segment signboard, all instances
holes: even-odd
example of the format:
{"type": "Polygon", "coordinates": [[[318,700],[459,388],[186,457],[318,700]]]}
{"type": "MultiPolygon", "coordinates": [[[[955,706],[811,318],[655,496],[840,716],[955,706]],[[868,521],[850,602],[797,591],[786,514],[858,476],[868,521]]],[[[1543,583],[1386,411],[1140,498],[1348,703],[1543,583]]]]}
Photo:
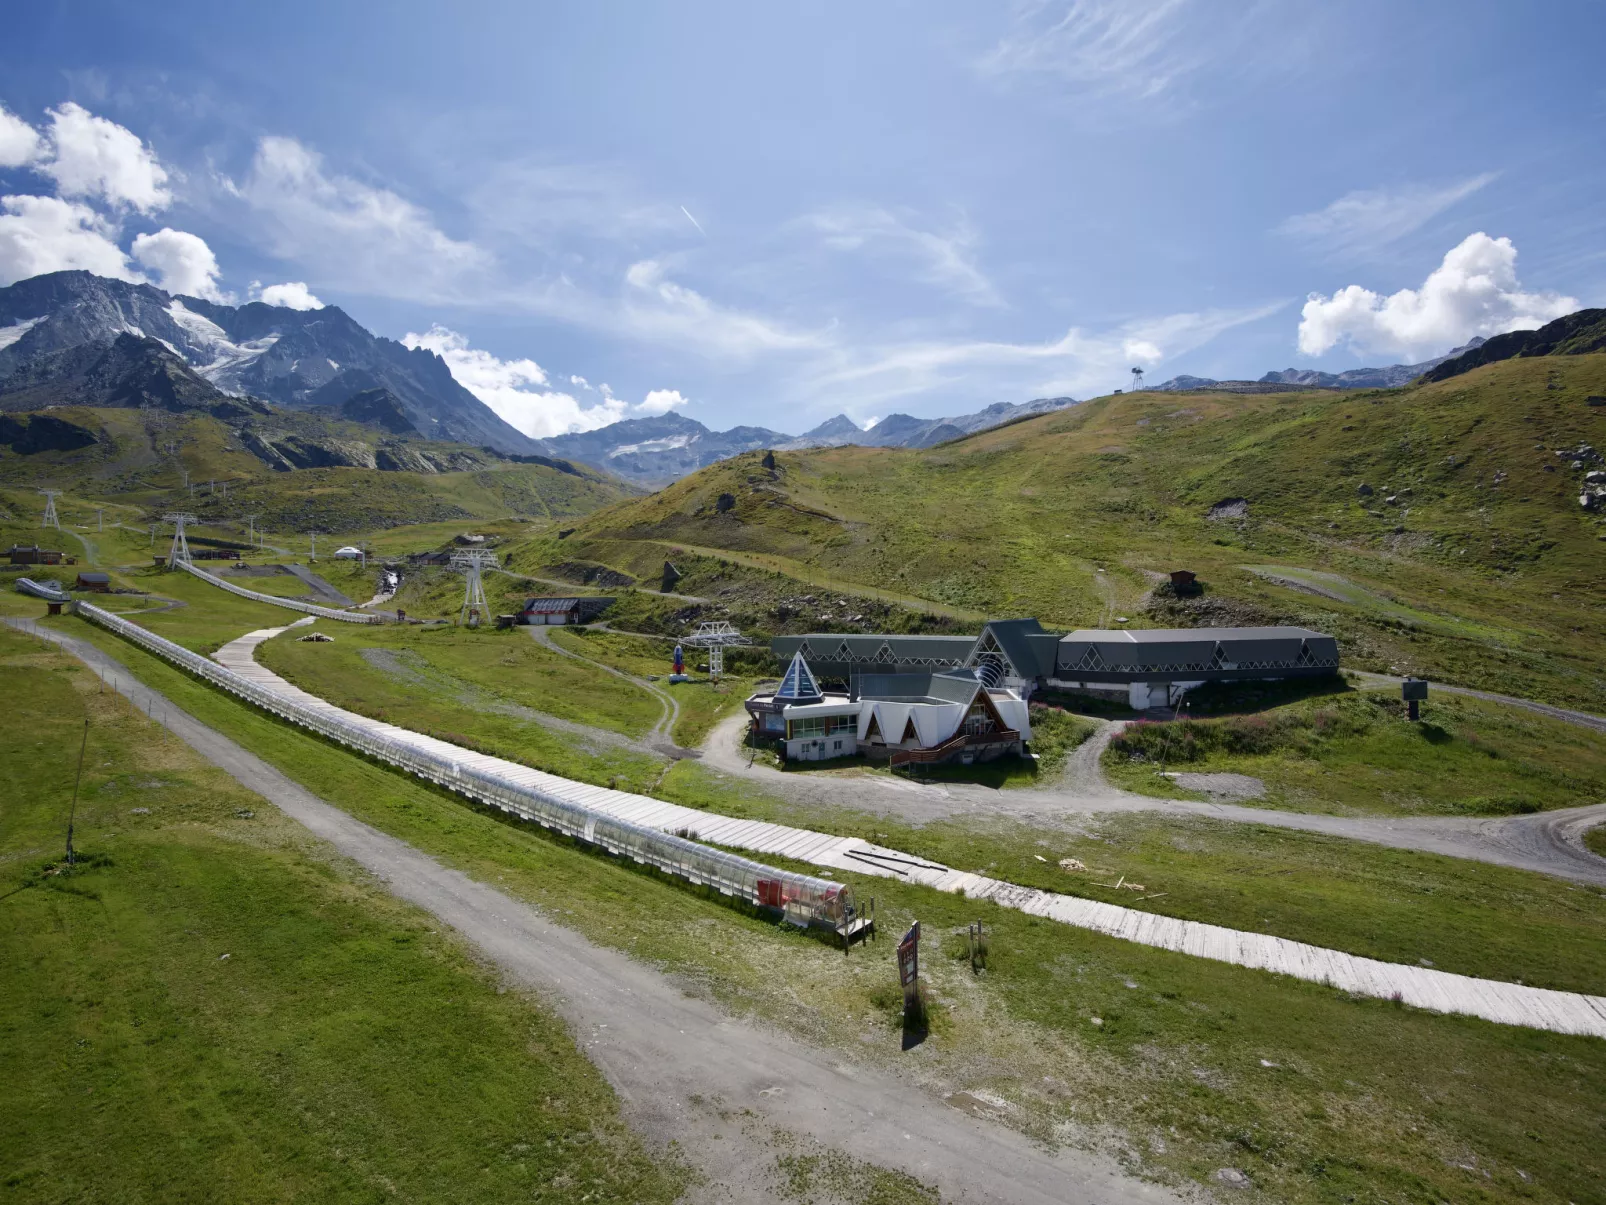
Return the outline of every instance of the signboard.
{"type": "Polygon", "coordinates": [[[900,978],[904,991],[906,1006],[918,1000],[918,952],[920,933],[920,923],[916,920],[898,943],[897,956],[900,978]]]}
{"type": "Polygon", "coordinates": [[[1427,680],[1408,678],[1402,685],[1402,698],[1406,701],[1425,701],[1428,696],[1428,688],[1429,684],[1427,680]]]}

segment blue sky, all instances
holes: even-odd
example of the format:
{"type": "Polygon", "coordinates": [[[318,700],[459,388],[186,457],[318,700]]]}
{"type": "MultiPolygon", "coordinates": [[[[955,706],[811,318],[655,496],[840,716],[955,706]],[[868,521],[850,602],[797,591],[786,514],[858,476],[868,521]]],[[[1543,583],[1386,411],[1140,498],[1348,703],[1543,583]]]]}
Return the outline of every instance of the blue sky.
{"type": "Polygon", "coordinates": [[[898,411],[933,417],[1046,395],[1096,396],[1145,375],[1251,376],[1289,366],[1335,369],[1428,358],[1466,339],[1606,302],[1606,10],[1597,3],[1068,3],[1064,4],[663,5],[37,4],[11,14],[0,53],[0,281],[76,265],[225,297],[339,305],[376,332],[437,347],[463,382],[535,435],[676,408],[717,428],[744,422],[798,432],[842,410],[862,422],[898,411]]]}

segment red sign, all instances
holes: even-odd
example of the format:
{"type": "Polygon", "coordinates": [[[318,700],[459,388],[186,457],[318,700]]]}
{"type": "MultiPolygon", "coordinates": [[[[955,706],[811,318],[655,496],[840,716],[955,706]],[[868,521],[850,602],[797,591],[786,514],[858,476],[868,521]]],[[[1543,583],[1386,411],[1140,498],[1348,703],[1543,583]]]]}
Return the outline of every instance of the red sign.
{"type": "Polygon", "coordinates": [[[918,981],[918,952],[920,932],[920,923],[916,920],[900,941],[897,950],[897,956],[901,983],[907,995],[918,981]]]}

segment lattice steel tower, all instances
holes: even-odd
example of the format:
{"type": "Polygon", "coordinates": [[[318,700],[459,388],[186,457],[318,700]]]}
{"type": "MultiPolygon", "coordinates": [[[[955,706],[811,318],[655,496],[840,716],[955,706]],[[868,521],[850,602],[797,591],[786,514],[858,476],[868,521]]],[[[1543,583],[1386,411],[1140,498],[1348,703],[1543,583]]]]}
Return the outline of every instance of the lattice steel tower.
{"type": "Polygon", "coordinates": [[[60,524],[56,508],[55,500],[63,491],[48,489],[40,489],[38,492],[46,497],[46,505],[42,520],[42,527],[60,530],[60,524]]]}
{"type": "Polygon", "coordinates": [[[723,652],[726,647],[751,645],[752,641],[742,634],[727,621],[702,622],[694,633],[684,638],[683,643],[706,649],[708,653],[710,680],[717,683],[723,675],[723,652]]]}
{"type": "Polygon", "coordinates": [[[469,627],[477,627],[489,613],[489,607],[484,593],[482,578],[485,569],[497,565],[497,556],[493,551],[473,551],[454,554],[450,560],[453,568],[465,573],[465,594],[459,622],[469,627]]]}
{"type": "Polygon", "coordinates": [[[185,533],[186,524],[198,522],[197,517],[192,514],[180,512],[175,512],[163,515],[163,521],[173,523],[175,530],[169,560],[170,565],[187,564],[191,563],[191,555],[185,533]]]}

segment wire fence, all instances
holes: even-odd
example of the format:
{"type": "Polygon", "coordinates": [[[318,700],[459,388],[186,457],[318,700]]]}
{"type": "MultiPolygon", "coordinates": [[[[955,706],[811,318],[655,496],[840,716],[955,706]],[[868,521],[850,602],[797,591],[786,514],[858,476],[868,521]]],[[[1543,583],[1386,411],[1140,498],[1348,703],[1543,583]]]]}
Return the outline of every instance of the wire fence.
{"type": "Polygon", "coordinates": [[[250,590],[229,582],[196,567],[190,562],[179,560],[175,564],[207,582],[239,596],[329,619],[362,624],[377,624],[383,622],[383,617],[379,616],[324,607],[295,599],[271,595],[250,590]]]}
{"type": "Polygon", "coordinates": [[[540,789],[512,781],[384,735],[342,717],[338,710],[305,706],[119,616],[82,601],[76,613],[239,698],[356,751],[444,787],[456,793],[698,885],[705,885],[751,904],[783,909],[789,918],[839,929],[854,915],[851,889],[845,884],[774,868],[581,805],[540,789]]]}

